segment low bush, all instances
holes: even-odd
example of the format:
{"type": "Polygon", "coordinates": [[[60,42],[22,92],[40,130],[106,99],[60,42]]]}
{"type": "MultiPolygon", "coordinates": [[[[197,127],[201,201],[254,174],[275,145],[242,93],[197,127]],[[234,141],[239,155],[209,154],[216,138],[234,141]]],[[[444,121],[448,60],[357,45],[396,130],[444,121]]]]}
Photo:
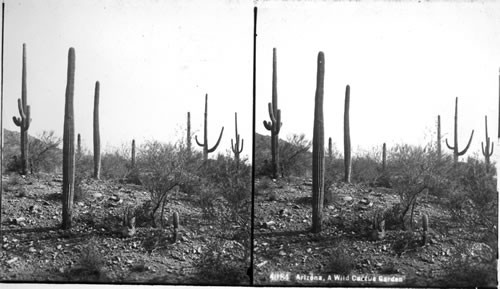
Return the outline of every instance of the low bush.
{"type": "Polygon", "coordinates": [[[355,267],[355,258],[349,254],[348,246],[344,243],[340,243],[337,247],[336,245],[330,256],[330,261],[326,267],[327,272],[330,273],[346,275],[350,274],[355,267]]]}

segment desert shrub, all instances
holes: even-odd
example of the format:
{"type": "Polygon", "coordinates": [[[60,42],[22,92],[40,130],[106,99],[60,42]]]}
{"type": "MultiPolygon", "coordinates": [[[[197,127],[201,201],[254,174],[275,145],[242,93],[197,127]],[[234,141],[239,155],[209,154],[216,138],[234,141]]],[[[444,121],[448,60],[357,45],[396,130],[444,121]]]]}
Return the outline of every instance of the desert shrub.
{"type": "Polygon", "coordinates": [[[95,238],[91,238],[88,243],[82,248],[80,258],[78,262],[75,267],[71,268],[67,273],[69,279],[75,281],[106,281],[106,277],[103,270],[105,263],[101,253],[98,250],[98,244],[95,238]]]}
{"type": "Polygon", "coordinates": [[[192,180],[194,176],[190,174],[187,166],[188,162],[188,158],[186,154],[175,145],[169,144],[165,144],[155,141],[150,141],[142,145],[137,156],[137,167],[141,172],[140,179],[141,183],[145,186],[150,194],[151,202],[151,219],[153,226],[156,226],[156,219],[164,220],[163,214],[170,193],[177,187],[192,180]]]}
{"type": "Polygon", "coordinates": [[[195,261],[195,265],[197,277],[198,280],[203,283],[231,285],[249,284],[250,282],[247,271],[251,263],[236,254],[228,254],[226,246],[227,242],[222,239],[215,238],[209,242],[201,257],[195,261]]]}
{"type": "Polygon", "coordinates": [[[312,157],[310,150],[312,143],[306,139],[304,134],[292,134],[294,135],[287,136],[287,140],[280,142],[279,152],[279,156],[282,176],[304,176],[308,174],[311,169],[312,157]]]}
{"type": "Polygon", "coordinates": [[[29,147],[29,159],[32,173],[42,172],[51,173],[61,170],[62,158],[62,152],[59,147],[62,141],[63,140],[59,137],[54,136],[54,131],[46,132],[48,131],[44,131],[36,138],[30,138],[29,147]]]}
{"type": "Polygon", "coordinates": [[[420,233],[409,231],[403,231],[396,235],[396,240],[392,243],[392,248],[400,257],[403,253],[413,251],[422,246],[421,237],[420,233]]]}
{"type": "Polygon", "coordinates": [[[20,155],[13,155],[9,158],[5,157],[5,159],[9,159],[8,163],[7,161],[6,164],[6,171],[9,172],[15,172],[19,173],[21,171],[22,167],[22,165],[20,155]]]}
{"type": "Polygon", "coordinates": [[[120,151],[116,150],[116,151],[112,153],[108,153],[104,154],[101,158],[101,177],[107,179],[124,179],[129,173],[130,161],[127,156],[123,155],[120,151]]]}
{"type": "Polygon", "coordinates": [[[384,212],[384,217],[386,228],[390,230],[398,229],[402,229],[404,227],[402,222],[405,221],[401,219],[402,214],[402,210],[401,205],[402,204],[398,203],[392,206],[384,212]]]}
{"type": "Polygon", "coordinates": [[[332,273],[346,275],[350,274],[355,267],[355,258],[349,254],[348,248],[350,247],[343,243],[341,243],[334,248],[330,256],[330,261],[326,267],[327,273],[332,273]]]}
{"type": "MultiPolygon", "coordinates": [[[[369,183],[373,183],[377,180],[381,173],[379,161],[377,161],[378,158],[372,153],[365,153],[365,154],[354,157],[352,161],[352,167],[351,180],[354,182],[369,183]]],[[[344,174],[342,170],[342,177],[344,174]]]]}
{"type": "Polygon", "coordinates": [[[451,286],[449,285],[464,287],[495,287],[497,284],[497,266],[496,257],[493,255],[489,258],[477,260],[474,259],[469,249],[471,247],[466,243],[462,243],[457,246],[455,252],[445,267],[445,275],[442,277],[447,286],[451,286]]]}

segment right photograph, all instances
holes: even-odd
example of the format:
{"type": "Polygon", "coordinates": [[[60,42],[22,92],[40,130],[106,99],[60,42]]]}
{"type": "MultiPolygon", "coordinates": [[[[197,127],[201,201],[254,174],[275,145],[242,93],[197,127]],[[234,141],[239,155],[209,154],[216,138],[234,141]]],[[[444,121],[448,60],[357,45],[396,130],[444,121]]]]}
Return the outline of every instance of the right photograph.
{"type": "Polygon", "coordinates": [[[256,30],[256,53],[254,163],[254,222],[253,271],[254,285],[349,287],[371,286],[398,287],[496,287],[498,252],[498,163],[500,147],[500,3],[492,2],[334,2],[306,1],[290,2],[270,1],[259,3],[256,30]]]}

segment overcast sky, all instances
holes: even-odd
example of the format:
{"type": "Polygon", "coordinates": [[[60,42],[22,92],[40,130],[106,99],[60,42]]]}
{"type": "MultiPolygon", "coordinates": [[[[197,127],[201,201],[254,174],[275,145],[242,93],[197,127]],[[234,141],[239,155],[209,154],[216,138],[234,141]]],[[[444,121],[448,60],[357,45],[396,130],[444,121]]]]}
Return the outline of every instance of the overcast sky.
{"type": "Polygon", "coordinates": [[[272,49],[277,47],[278,71],[278,103],[282,113],[281,139],[293,133],[305,133],[308,138],[312,139],[317,55],[319,51],[325,52],[325,92],[324,97],[325,139],[331,136],[338,150],[343,151],[343,123],[345,88],[348,83],[351,89],[350,117],[352,146],[355,154],[386,142],[390,147],[396,143],[425,144],[435,136],[437,115],[441,115],[443,150],[450,152],[443,143],[446,137],[453,143],[453,124],[455,97],[459,97],[459,149],[464,149],[473,128],[475,132],[469,153],[480,152],[485,138],[484,116],[488,115],[489,134],[496,143],[499,93],[500,41],[500,2],[469,1],[465,2],[441,1],[434,3],[410,1],[364,1],[356,2],[320,1],[298,1],[292,2],[259,2],[258,39],[258,70],[257,133],[270,134],[262,125],[262,120],[268,120],[267,104],[271,99],[272,49]]]}
{"type": "Polygon", "coordinates": [[[209,146],[215,145],[221,126],[225,127],[222,141],[216,152],[224,153],[230,149],[230,142],[234,135],[234,113],[238,112],[238,127],[241,137],[245,139],[244,155],[250,155],[252,128],[253,3],[244,1],[145,1],[119,0],[97,1],[79,0],[67,1],[7,0],[5,26],[4,128],[18,130],[11,118],[18,115],[16,101],[21,95],[21,77],[22,43],[27,44],[27,77],[28,101],[33,119],[29,133],[36,136],[45,130],[53,130],[62,137],[68,49],[74,46],[76,53],[75,115],[76,133],[81,133],[84,146],[92,148],[92,120],[95,82],[100,80],[100,119],[101,141],[104,150],[111,150],[135,138],[138,145],[147,140],[173,141],[185,137],[186,115],[190,110],[192,131],[203,141],[204,94],[208,93],[208,118],[209,146]]]}

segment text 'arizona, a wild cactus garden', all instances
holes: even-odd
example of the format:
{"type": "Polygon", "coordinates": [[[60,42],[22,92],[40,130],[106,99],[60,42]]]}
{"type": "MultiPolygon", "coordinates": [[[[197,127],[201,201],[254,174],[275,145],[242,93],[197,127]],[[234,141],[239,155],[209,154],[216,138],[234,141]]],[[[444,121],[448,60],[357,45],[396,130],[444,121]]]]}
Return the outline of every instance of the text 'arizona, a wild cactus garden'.
{"type": "Polygon", "coordinates": [[[440,287],[497,286],[498,226],[498,181],[500,77],[500,3],[366,3],[301,1],[240,3],[100,1],[55,1],[42,6],[28,0],[2,3],[2,149],[0,281],[11,282],[141,284],[255,285],[341,287],[440,287]]]}

